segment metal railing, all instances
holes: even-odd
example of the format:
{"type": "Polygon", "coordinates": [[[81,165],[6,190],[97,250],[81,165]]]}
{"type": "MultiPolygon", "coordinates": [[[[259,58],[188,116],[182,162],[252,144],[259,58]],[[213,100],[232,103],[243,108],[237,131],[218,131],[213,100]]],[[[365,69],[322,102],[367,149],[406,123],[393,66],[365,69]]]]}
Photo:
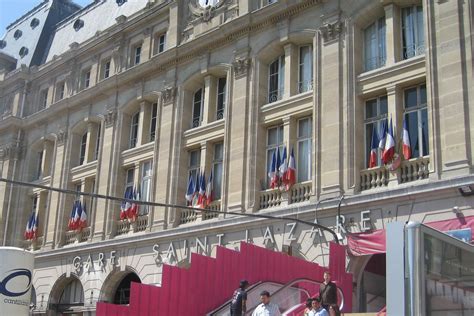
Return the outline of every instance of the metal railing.
{"type": "Polygon", "coordinates": [[[408,59],[417,56],[424,55],[425,53],[425,46],[424,42],[420,42],[422,43],[419,43],[407,46],[403,48],[403,55],[404,59],[408,59]]]}
{"type": "Polygon", "coordinates": [[[298,82],[298,92],[301,93],[307,92],[313,90],[313,80],[306,80],[298,82]]]}

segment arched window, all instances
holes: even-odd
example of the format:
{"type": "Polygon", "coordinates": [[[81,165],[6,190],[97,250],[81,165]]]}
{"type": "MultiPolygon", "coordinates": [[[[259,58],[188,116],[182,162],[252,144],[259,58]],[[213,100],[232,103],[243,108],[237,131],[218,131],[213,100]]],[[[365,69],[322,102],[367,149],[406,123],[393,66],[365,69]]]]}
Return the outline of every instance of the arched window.
{"type": "Polygon", "coordinates": [[[16,30],[14,33],[14,37],[16,40],[20,38],[22,35],[22,31],[20,30],[16,30]]]}
{"type": "Polygon", "coordinates": [[[193,105],[192,128],[197,127],[201,125],[203,108],[203,89],[201,88],[195,92],[193,99],[193,105]]]}
{"type": "Polygon", "coordinates": [[[33,29],[38,26],[40,22],[39,19],[35,18],[33,18],[30,23],[31,28],[33,29]]]}
{"type": "Polygon", "coordinates": [[[21,58],[25,57],[28,53],[28,48],[27,48],[23,46],[23,48],[22,46],[19,52],[19,54],[21,58]]]}
{"type": "Polygon", "coordinates": [[[132,116],[130,134],[130,140],[129,147],[132,148],[136,147],[138,138],[138,134],[139,118],[139,112],[138,112],[132,116]]]}
{"type": "Polygon", "coordinates": [[[269,86],[268,102],[271,103],[279,100],[282,98],[284,90],[284,70],[285,64],[284,60],[285,56],[283,55],[279,57],[269,65],[269,83],[268,88],[269,86]]]}
{"type": "Polygon", "coordinates": [[[75,31],[79,31],[84,25],[84,21],[80,19],[78,19],[74,22],[73,27],[75,31]]]}
{"type": "Polygon", "coordinates": [[[80,165],[84,164],[85,160],[86,151],[87,143],[87,133],[88,132],[84,133],[81,139],[80,154],[79,165],[80,165]]]}
{"type": "Polygon", "coordinates": [[[119,284],[115,292],[114,299],[114,304],[126,305],[129,304],[130,300],[130,294],[131,282],[141,283],[141,281],[139,277],[134,273],[129,273],[129,274],[125,276],[119,284]]]}
{"type": "Polygon", "coordinates": [[[59,303],[57,309],[59,312],[68,310],[72,307],[77,306],[84,306],[84,293],[83,288],[81,282],[77,279],[73,278],[65,287],[60,297],[59,303]]]}

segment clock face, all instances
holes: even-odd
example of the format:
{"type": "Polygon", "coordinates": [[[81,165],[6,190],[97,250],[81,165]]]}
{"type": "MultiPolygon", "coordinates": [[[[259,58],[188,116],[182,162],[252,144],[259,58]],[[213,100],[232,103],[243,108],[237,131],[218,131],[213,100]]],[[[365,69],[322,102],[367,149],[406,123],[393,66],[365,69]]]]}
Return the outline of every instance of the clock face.
{"type": "Polygon", "coordinates": [[[211,7],[216,5],[219,1],[220,0],[200,0],[198,1],[200,6],[204,8],[209,7],[207,6],[211,6],[211,7]]]}

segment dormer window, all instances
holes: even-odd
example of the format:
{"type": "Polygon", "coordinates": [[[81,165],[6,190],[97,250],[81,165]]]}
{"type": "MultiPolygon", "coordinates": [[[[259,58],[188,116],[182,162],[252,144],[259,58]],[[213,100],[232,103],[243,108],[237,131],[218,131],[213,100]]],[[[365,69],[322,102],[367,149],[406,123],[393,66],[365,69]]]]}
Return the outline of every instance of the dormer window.
{"type": "Polygon", "coordinates": [[[14,37],[17,41],[22,35],[22,31],[20,30],[16,30],[14,33],[14,37]]]}
{"type": "Polygon", "coordinates": [[[84,25],[84,21],[80,19],[78,19],[74,22],[73,27],[75,31],[79,31],[84,25]]]}
{"type": "Polygon", "coordinates": [[[2,49],[6,47],[7,42],[4,40],[0,40],[0,49],[2,49]]]}
{"type": "Polygon", "coordinates": [[[32,29],[36,28],[39,24],[40,23],[39,19],[35,18],[33,18],[30,23],[30,25],[32,29]]]}
{"type": "Polygon", "coordinates": [[[116,0],[117,5],[120,6],[121,6],[127,2],[127,0],[116,0]]]}
{"type": "Polygon", "coordinates": [[[28,48],[24,47],[22,47],[19,52],[19,54],[21,58],[25,57],[28,53],[28,48]]]}

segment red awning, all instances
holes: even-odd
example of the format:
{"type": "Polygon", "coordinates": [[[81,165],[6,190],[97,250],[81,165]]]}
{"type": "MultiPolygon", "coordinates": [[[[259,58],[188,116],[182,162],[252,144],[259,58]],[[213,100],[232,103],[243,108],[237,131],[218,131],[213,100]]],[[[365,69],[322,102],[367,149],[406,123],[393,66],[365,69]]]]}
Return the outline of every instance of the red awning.
{"type": "MultiPolygon", "coordinates": [[[[382,229],[366,233],[362,233],[348,234],[347,239],[348,252],[352,255],[357,256],[377,254],[386,252],[386,234],[384,229],[382,229]]],[[[453,219],[424,223],[426,225],[440,231],[447,231],[466,228],[472,228],[472,238],[474,241],[474,216],[465,217],[459,216],[453,219]]]]}

